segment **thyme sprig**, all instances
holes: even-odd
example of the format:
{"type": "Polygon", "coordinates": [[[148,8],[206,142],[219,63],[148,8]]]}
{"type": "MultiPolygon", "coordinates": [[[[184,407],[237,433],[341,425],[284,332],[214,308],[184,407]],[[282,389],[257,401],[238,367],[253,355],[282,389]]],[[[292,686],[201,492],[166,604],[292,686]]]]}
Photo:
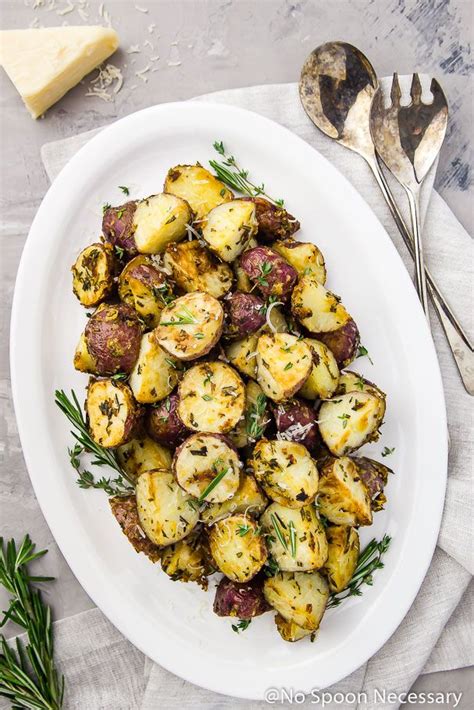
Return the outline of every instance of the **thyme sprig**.
{"type": "Polygon", "coordinates": [[[249,172],[241,168],[233,155],[228,155],[222,141],[214,141],[213,146],[217,153],[225,159],[221,162],[214,160],[210,160],[209,163],[220,180],[230,187],[242,193],[252,197],[263,196],[278,207],[282,208],[285,200],[272,198],[265,190],[265,184],[256,185],[249,178],[249,172]]]}
{"type": "Polygon", "coordinates": [[[162,326],[179,325],[196,324],[197,321],[194,315],[187,308],[183,306],[182,309],[183,313],[172,314],[175,320],[160,322],[161,327],[162,326]]]}
{"type": "Polygon", "coordinates": [[[0,538],[0,583],[11,596],[8,610],[4,613],[0,626],[11,620],[26,631],[28,639],[26,647],[20,639],[16,638],[16,649],[9,645],[4,636],[0,634],[0,695],[9,699],[13,708],[29,708],[39,710],[60,710],[63,704],[64,690],[64,677],[59,675],[54,663],[54,651],[51,610],[42,600],[40,591],[34,587],[34,583],[51,581],[52,577],[30,575],[28,568],[29,563],[46,555],[46,549],[35,553],[35,546],[27,534],[18,549],[14,540],[10,540],[5,547],[3,538],[0,538]]]}
{"type": "Polygon", "coordinates": [[[346,589],[339,593],[331,595],[327,607],[332,608],[337,606],[345,599],[352,596],[361,596],[362,592],[360,588],[365,584],[371,586],[373,583],[373,574],[376,570],[385,567],[382,558],[389,548],[391,541],[391,537],[385,534],[381,541],[376,540],[375,538],[371,540],[359,556],[357,565],[353,575],[346,589]]]}
{"type": "Polygon", "coordinates": [[[68,449],[71,464],[78,474],[76,481],[80,488],[87,489],[91,488],[104,490],[110,496],[119,496],[130,495],[135,489],[125,481],[122,475],[112,478],[107,478],[103,476],[98,480],[94,477],[93,473],[87,470],[81,470],[80,465],[80,457],[84,450],[78,443],[72,448],[68,449]]]}
{"type": "Polygon", "coordinates": [[[213,465],[213,469],[216,473],[215,477],[211,481],[205,489],[198,499],[199,503],[204,502],[207,497],[214,489],[220,482],[229,471],[229,467],[219,468],[223,463],[221,459],[216,459],[213,465]]]}

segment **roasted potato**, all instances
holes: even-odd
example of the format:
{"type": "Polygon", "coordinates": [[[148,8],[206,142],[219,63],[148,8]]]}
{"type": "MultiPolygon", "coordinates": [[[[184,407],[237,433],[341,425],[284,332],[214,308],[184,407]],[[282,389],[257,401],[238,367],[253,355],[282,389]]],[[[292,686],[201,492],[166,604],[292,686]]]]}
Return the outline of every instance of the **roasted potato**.
{"type": "Polygon", "coordinates": [[[320,471],[318,501],[320,513],[330,522],[337,525],[362,526],[372,524],[372,515],[370,494],[362,480],[357,465],[349,458],[345,457],[326,459],[320,471]]]}
{"type": "Polygon", "coordinates": [[[135,310],[148,328],[153,328],[158,324],[161,312],[164,307],[173,297],[172,289],[164,272],[160,270],[149,256],[139,255],[126,264],[118,279],[118,291],[121,300],[135,310]]]}
{"type": "Polygon", "coordinates": [[[352,371],[343,371],[340,375],[338,386],[335,392],[336,396],[352,392],[356,393],[362,391],[371,393],[382,398],[386,397],[385,393],[376,385],[363,377],[362,375],[352,371]]]}
{"type": "Polygon", "coordinates": [[[274,620],[278,631],[283,640],[290,642],[295,642],[309,636],[314,640],[315,632],[298,626],[293,622],[285,620],[279,613],[275,616],[274,620]]]}
{"type": "Polygon", "coordinates": [[[312,407],[298,399],[293,399],[273,406],[272,411],[274,417],[277,430],[277,438],[284,440],[297,442],[303,444],[308,450],[312,451],[317,445],[319,438],[316,413],[312,407]]]}
{"type": "Polygon", "coordinates": [[[179,486],[172,473],[162,468],[142,473],[138,478],[136,488],[137,509],[141,527],[149,539],[158,546],[167,546],[173,544],[185,538],[197,525],[199,518],[199,508],[194,499],[190,496],[179,486]]]}
{"type": "Polygon", "coordinates": [[[241,619],[251,619],[264,613],[270,609],[263,595],[263,578],[258,576],[245,583],[240,583],[223,577],[217,587],[213,607],[214,613],[222,617],[235,617],[241,619]]]}
{"type": "Polygon", "coordinates": [[[275,242],[271,247],[279,254],[296,270],[299,276],[313,275],[316,280],[323,285],[326,283],[326,270],[324,258],[317,246],[312,243],[303,243],[290,238],[284,240],[275,242]]]}
{"type": "Polygon", "coordinates": [[[244,251],[240,257],[240,266],[248,276],[252,282],[265,297],[275,296],[279,301],[286,301],[290,295],[297,281],[298,277],[296,270],[285,261],[282,257],[269,247],[258,246],[254,248],[244,251]]]}
{"type": "Polygon", "coordinates": [[[352,577],[357,566],[359,556],[360,548],[359,536],[354,527],[343,525],[329,525],[326,529],[326,533],[328,544],[328,558],[324,566],[324,570],[326,574],[331,593],[338,593],[342,591],[346,588],[352,577]]]}
{"type": "Polygon", "coordinates": [[[330,331],[334,331],[340,328],[348,321],[350,317],[344,306],[340,302],[340,298],[326,289],[316,278],[314,274],[309,274],[301,277],[292,292],[291,301],[292,312],[295,317],[310,333],[317,334],[330,331]]]}
{"type": "Polygon", "coordinates": [[[249,463],[257,481],[261,484],[266,494],[274,501],[289,508],[297,509],[309,504],[314,501],[318,488],[318,471],[315,463],[307,450],[303,445],[289,441],[260,439],[257,443],[249,463]]]}
{"type": "Polygon", "coordinates": [[[142,472],[159,468],[171,470],[172,458],[171,452],[164,446],[159,444],[145,435],[140,436],[119,447],[116,452],[117,457],[120,464],[130,478],[136,479],[142,472]]]}
{"type": "Polygon", "coordinates": [[[350,392],[322,403],[318,414],[319,430],[324,443],[332,454],[336,456],[344,456],[356,450],[368,441],[376,441],[379,436],[378,430],[382,423],[385,412],[385,397],[374,393],[360,391],[356,392],[350,392]]]}
{"type": "Polygon", "coordinates": [[[137,360],[140,348],[142,329],[138,316],[134,310],[125,304],[101,304],[89,319],[85,329],[85,346],[95,362],[95,373],[102,376],[113,375],[119,373],[130,374],[137,360]]]}
{"type": "Polygon", "coordinates": [[[143,335],[138,358],[129,378],[129,384],[136,400],[144,404],[153,404],[167,397],[172,391],[178,382],[182,374],[182,363],[167,353],[156,341],[154,332],[149,332],[143,335]]]}
{"type": "Polygon", "coordinates": [[[213,559],[220,571],[230,579],[237,582],[247,582],[258,573],[265,563],[267,558],[267,549],[263,538],[255,521],[245,515],[237,514],[226,518],[215,523],[209,531],[209,541],[210,549],[213,559]]]}
{"type": "Polygon", "coordinates": [[[255,204],[258,227],[258,238],[264,242],[271,242],[277,239],[283,239],[295,233],[300,227],[300,223],[289,213],[281,206],[277,205],[262,197],[244,197],[243,200],[251,201],[255,204]]]}
{"type": "Polygon", "coordinates": [[[241,472],[239,486],[232,498],[221,503],[214,503],[207,506],[201,511],[201,519],[206,525],[211,525],[217,521],[234,514],[241,513],[245,515],[256,516],[263,512],[268,502],[252,475],[241,472]]]}
{"type": "Polygon", "coordinates": [[[316,631],[324,614],[329,596],[329,590],[327,582],[319,572],[306,573],[302,572],[279,572],[275,576],[267,578],[264,582],[264,595],[267,601],[285,620],[310,631],[316,631]]]}
{"type": "Polygon", "coordinates": [[[339,380],[339,369],[335,357],[328,347],[318,340],[307,338],[303,340],[310,348],[312,355],[312,369],[310,374],[300,391],[299,394],[309,400],[324,399],[330,398],[336,390],[339,380]]]}
{"type": "Polygon", "coordinates": [[[346,323],[336,330],[317,334],[318,340],[326,345],[333,354],[340,369],[347,367],[356,358],[360,341],[360,337],[358,327],[353,319],[351,317],[346,323]]]}
{"type": "Polygon", "coordinates": [[[240,292],[236,291],[224,299],[224,304],[227,317],[227,323],[224,330],[224,336],[233,339],[241,339],[248,335],[257,331],[265,325],[266,321],[266,306],[263,300],[253,294],[240,292]]]}
{"type": "Polygon", "coordinates": [[[95,307],[111,295],[114,284],[114,261],[111,247],[107,244],[95,243],[82,250],[72,267],[73,281],[73,291],[81,304],[87,308],[95,307]]]}
{"type": "Polygon", "coordinates": [[[178,165],[170,169],[167,174],[164,185],[164,191],[180,197],[187,201],[193,210],[195,222],[200,222],[212,209],[221,204],[233,199],[233,194],[226,186],[207,170],[197,163],[196,165],[178,165]]]}
{"type": "Polygon", "coordinates": [[[227,264],[219,262],[209,249],[201,245],[198,240],[170,244],[167,248],[164,257],[164,265],[171,273],[174,281],[179,288],[186,292],[192,292],[199,291],[207,293],[218,299],[222,297],[229,292],[232,286],[233,276],[232,270],[227,264]]]}
{"type": "Polygon", "coordinates": [[[226,356],[231,364],[242,374],[248,377],[255,378],[257,374],[257,346],[259,338],[259,334],[251,334],[241,339],[234,341],[225,347],[225,352],[226,356]]]}
{"type": "Polygon", "coordinates": [[[132,439],[141,422],[142,409],[137,406],[130,388],[127,384],[112,379],[92,380],[87,389],[86,410],[88,427],[93,440],[105,448],[115,448],[132,439]]]}
{"type": "Polygon", "coordinates": [[[394,472],[383,464],[367,457],[353,457],[352,460],[356,464],[363,482],[368,489],[371,500],[371,506],[373,511],[377,511],[381,510],[386,502],[386,497],[384,493],[384,489],[387,483],[389,474],[394,472]]]}
{"type": "Polygon", "coordinates": [[[266,334],[261,335],[257,344],[257,380],[266,395],[276,402],[287,399],[294,395],[303,385],[312,370],[312,355],[309,347],[295,336],[287,333],[277,333],[272,335],[266,334]]]}
{"type": "Polygon", "coordinates": [[[281,571],[308,571],[320,569],[326,561],[328,556],[328,546],[323,525],[317,516],[315,506],[311,504],[298,509],[292,509],[273,502],[265,511],[260,519],[266,538],[269,553],[276,563],[281,571]]]}
{"type": "Polygon", "coordinates": [[[118,207],[108,207],[104,213],[102,223],[102,231],[106,241],[112,245],[116,250],[119,255],[123,251],[129,257],[135,256],[138,252],[134,237],[134,224],[133,220],[137,205],[137,201],[130,201],[118,207]]]}
{"type": "Polygon", "coordinates": [[[85,333],[82,333],[76,348],[74,356],[74,368],[79,371],[92,374],[97,374],[97,365],[95,359],[88,350],[85,333]]]}
{"type": "Polygon", "coordinates": [[[207,354],[218,341],[222,332],[224,316],[223,308],[217,299],[205,292],[195,292],[179,297],[162,311],[159,324],[155,330],[156,339],[161,346],[172,355],[183,361],[193,360],[207,354]]]}
{"type": "Polygon", "coordinates": [[[233,368],[221,361],[201,363],[192,367],[183,376],[179,389],[178,415],[183,422],[190,430],[215,433],[226,433],[235,427],[244,412],[245,402],[245,389],[241,378],[233,368]]]}
{"type": "Polygon", "coordinates": [[[231,498],[236,492],[240,483],[240,469],[242,465],[234,448],[220,435],[204,433],[190,435],[176,451],[173,462],[173,469],[176,479],[181,487],[188,493],[202,502],[213,503],[221,503],[231,498]]]}
{"type": "Polygon", "coordinates": [[[160,560],[161,556],[160,548],[151,541],[144,533],[141,527],[138,515],[137,504],[135,495],[117,496],[109,498],[109,503],[113,514],[125,535],[138,553],[142,552],[154,563],[160,560]]]}
{"type": "Polygon", "coordinates": [[[190,433],[181,420],[178,415],[178,403],[179,399],[178,394],[174,393],[150,409],[146,418],[146,428],[150,437],[158,443],[166,446],[175,447],[181,443],[190,433]]]}
{"type": "Polygon", "coordinates": [[[161,557],[161,565],[163,570],[173,581],[190,582],[195,582],[205,590],[209,587],[207,577],[215,571],[212,564],[207,542],[203,537],[199,530],[195,529],[192,533],[182,540],[166,547],[162,552],[161,557]]]}
{"type": "Polygon", "coordinates": [[[255,214],[255,207],[253,203],[244,200],[236,199],[216,206],[208,213],[201,224],[202,236],[214,253],[225,262],[232,262],[240,255],[247,245],[251,237],[256,233],[258,226],[255,214]]]}

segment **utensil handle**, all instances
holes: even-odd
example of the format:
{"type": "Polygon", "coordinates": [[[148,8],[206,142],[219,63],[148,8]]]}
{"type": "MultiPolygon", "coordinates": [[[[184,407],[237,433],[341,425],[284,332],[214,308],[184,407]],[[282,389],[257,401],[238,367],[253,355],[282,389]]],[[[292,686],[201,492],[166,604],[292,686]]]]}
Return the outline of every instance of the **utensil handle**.
{"type": "MultiPolygon", "coordinates": [[[[425,268],[428,284],[428,290],[437,314],[444,331],[464,385],[469,394],[474,396],[474,349],[467,335],[439,289],[437,284],[426,267],[425,268]]],[[[365,156],[389,208],[410,255],[414,258],[414,249],[412,237],[396,203],[374,152],[373,158],[365,156]]]]}
{"type": "Polygon", "coordinates": [[[412,229],[414,239],[415,261],[415,285],[420,298],[421,303],[429,324],[429,315],[426,282],[421,229],[421,225],[419,201],[419,192],[414,193],[412,190],[406,189],[410,210],[412,229]]]}

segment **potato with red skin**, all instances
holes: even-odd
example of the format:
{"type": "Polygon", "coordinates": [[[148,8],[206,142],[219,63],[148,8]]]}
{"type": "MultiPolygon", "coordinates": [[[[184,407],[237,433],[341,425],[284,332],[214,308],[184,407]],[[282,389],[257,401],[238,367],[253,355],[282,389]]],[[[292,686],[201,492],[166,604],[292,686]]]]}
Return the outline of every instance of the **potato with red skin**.
{"type": "Polygon", "coordinates": [[[288,237],[300,229],[300,223],[289,213],[282,207],[274,204],[265,198],[259,197],[247,197],[239,199],[250,201],[255,204],[256,212],[256,217],[258,224],[258,239],[264,242],[270,242],[288,237]]]}
{"type": "Polygon", "coordinates": [[[263,295],[266,297],[274,296],[279,300],[286,301],[291,293],[298,279],[298,275],[295,269],[290,265],[278,254],[273,250],[268,247],[262,246],[258,246],[243,253],[240,258],[240,266],[263,295]]]}
{"type": "Polygon", "coordinates": [[[177,410],[179,399],[178,394],[171,394],[171,395],[149,410],[146,421],[146,426],[149,436],[156,442],[169,447],[177,447],[191,433],[185,426],[178,415],[177,410]]]}
{"type": "Polygon", "coordinates": [[[136,498],[134,494],[127,496],[116,496],[108,499],[113,514],[120,526],[122,531],[134,548],[137,553],[143,552],[154,563],[161,559],[161,549],[144,535],[139,522],[136,498]]]}
{"type": "Polygon", "coordinates": [[[383,491],[388,481],[389,474],[393,474],[393,470],[381,463],[366,457],[351,457],[353,461],[356,465],[362,480],[369,492],[372,501],[371,506],[373,511],[377,511],[381,510],[386,502],[386,497],[383,491]]]}
{"type": "Polygon", "coordinates": [[[103,376],[112,375],[120,372],[130,374],[135,364],[139,353],[142,334],[142,327],[137,313],[127,305],[119,303],[120,304],[101,304],[88,321],[85,331],[85,342],[87,349],[94,361],[96,374],[103,376]]]}
{"type": "Polygon", "coordinates": [[[172,291],[165,273],[158,268],[150,257],[143,255],[138,255],[128,262],[118,278],[118,290],[121,301],[128,305],[136,311],[145,323],[147,327],[152,328],[158,325],[161,312],[172,295],[172,291]]]}
{"type": "Polygon", "coordinates": [[[233,617],[241,619],[250,619],[260,615],[270,610],[270,608],[263,595],[263,578],[258,576],[245,583],[234,582],[226,577],[222,578],[216,590],[213,608],[214,613],[221,617],[233,617]]]}
{"type": "Polygon", "coordinates": [[[265,308],[265,304],[263,300],[253,294],[236,291],[228,296],[224,301],[225,310],[228,317],[228,323],[224,333],[227,338],[232,339],[239,339],[257,331],[266,324],[265,308]]]}
{"type": "Polygon", "coordinates": [[[340,369],[350,365],[356,357],[360,341],[360,337],[358,328],[354,320],[351,317],[343,326],[334,331],[319,333],[313,337],[325,344],[332,352],[340,369]]]}
{"type": "Polygon", "coordinates": [[[137,201],[130,201],[118,207],[108,207],[104,213],[102,223],[102,230],[105,238],[112,246],[124,251],[128,257],[132,257],[138,254],[134,238],[133,219],[137,203],[137,201]]]}
{"type": "Polygon", "coordinates": [[[279,437],[286,440],[293,441],[303,444],[309,450],[314,450],[320,438],[317,423],[317,418],[316,413],[312,407],[298,399],[293,399],[286,402],[280,403],[271,407],[279,437]],[[306,429],[300,432],[299,424],[306,429]]]}

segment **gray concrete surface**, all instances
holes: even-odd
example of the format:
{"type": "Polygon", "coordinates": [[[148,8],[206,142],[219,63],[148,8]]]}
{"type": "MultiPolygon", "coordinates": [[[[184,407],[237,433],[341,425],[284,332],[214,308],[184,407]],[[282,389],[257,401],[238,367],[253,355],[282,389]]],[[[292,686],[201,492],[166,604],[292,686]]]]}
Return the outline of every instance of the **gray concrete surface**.
{"type": "MultiPolygon", "coordinates": [[[[85,97],[89,79],[74,89],[42,119],[33,123],[5,74],[0,72],[1,199],[0,300],[0,515],[2,535],[20,537],[28,530],[39,545],[50,549],[42,567],[58,577],[53,600],[56,618],[62,618],[92,606],[90,601],[80,587],[62,557],[39,510],[26,471],[17,434],[9,383],[8,344],[9,314],[17,266],[29,226],[48,185],[40,158],[41,144],[100,126],[131,112],[156,103],[183,99],[223,88],[297,80],[301,63],[314,46],[331,39],[342,39],[354,43],[368,55],[380,75],[418,70],[431,73],[441,81],[450,102],[451,120],[439,167],[437,187],[465,227],[472,232],[472,156],[470,145],[472,130],[472,57],[470,51],[473,20],[472,0],[143,0],[138,2],[109,0],[103,4],[121,38],[121,48],[112,61],[123,70],[124,86],[111,103],[85,97]],[[145,81],[135,74],[148,66],[145,81]],[[139,45],[140,53],[128,54],[131,45],[139,45]]],[[[0,0],[0,27],[6,29],[67,24],[104,24],[99,2],[72,0],[0,0]],[[72,3],[73,11],[62,14],[72,3]]],[[[415,686],[419,690],[464,690],[463,709],[472,706],[474,688],[472,672],[468,669],[422,676],[415,686]]]]}

